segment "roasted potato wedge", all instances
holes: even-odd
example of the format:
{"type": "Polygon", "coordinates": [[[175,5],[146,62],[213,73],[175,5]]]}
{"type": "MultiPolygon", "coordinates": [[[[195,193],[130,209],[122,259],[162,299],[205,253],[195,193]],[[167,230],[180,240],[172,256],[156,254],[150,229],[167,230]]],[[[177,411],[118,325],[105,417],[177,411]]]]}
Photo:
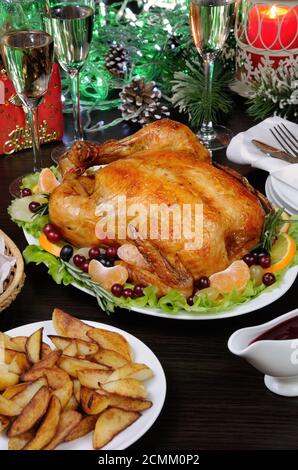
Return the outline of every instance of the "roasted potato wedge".
{"type": "Polygon", "coordinates": [[[132,424],[141,416],[140,413],[132,411],[127,411],[116,408],[111,407],[100,414],[96,423],[95,429],[93,435],[93,446],[95,449],[99,449],[105,446],[109,442],[113,439],[113,437],[125,429],[132,424]]]}
{"type": "Polygon", "coordinates": [[[68,380],[64,385],[64,386],[55,390],[52,394],[52,395],[57,397],[59,400],[61,404],[61,407],[64,408],[68,403],[73,393],[73,382],[70,380],[68,380]]]}
{"type": "Polygon", "coordinates": [[[48,384],[52,389],[57,389],[62,387],[66,382],[70,381],[69,375],[63,370],[55,367],[51,368],[42,368],[32,369],[23,374],[21,378],[24,382],[30,381],[34,381],[42,377],[45,377],[48,384]]]}
{"type": "Polygon", "coordinates": [[[101,386],[103,390],[109,393],[114,393],[123,396],[134,398],[146,398],[147,394],[144,384],[135,379],[127,378],[125,379],[121,379],[116,381],[104,383],[101,386]]]}
{"type": "Polygon", "coordinates": [[[83,386],[95,389],[99,388],[100,384],[107,382],[112,373],[112,371],[107,370],[88,369],[84,370],[78,371],[78,378],[80,382],[83,386]]]}
{"type": "Polygon", "coordinates": [[[39,361],[33,365],[32,370],[34,370],[40,368],[51,368],[55,366],[62,353],[58,350],[53,350],[55,351],[51,351],[39,361]]]}
{"type": "Polygon", "coordinates": [[[55,308],[52,315],[52,321],[57,334],[65,337],[81,339],[86,341],[90,341],[89,337],[87,336],[87,332],[92,328],[83,322],[76,318],[62,311],[61,309],[55,308]]]}
{"type": "Polygon", "coordinates": [[[26,342],[26,353],[29,361],[34,364],[40,361],[41,357],[41,351],[43,332],[43,328],[40,328],[40,329],[36,331],[29,337],[28,338],[26,342]]]}
{"type": "Polygon", "coordinates": [[[66,405],[63,411],[70,410],[74,410],[74,411],[78,409],[79,407],[79,403],[81,402],[77,401],[77,400],[74,394],[73,394],[70,399],[68,403],[66,405]]]}
{"type": "Polygon", "coordinates": [[[52,396],[51,400],[49,404],[48,409],[44,418],[36,434],[33,438],[29,443],[25,445],[24,450],[40,450],[51,442],[55,435],[58,428],[59,421],[61,412],[61,407],[60,400],[56,396],[52,396]]]}
{"type": "Polygon", "coordinates": [[[130,362],[125,357],[115,351],[114,351],[107,349],[99,348],[99,351],[93,356],[93,360],[94,360],[100,364],[102,364],[113,369],[116,369],[123,366],[127,363],[130,362]]]}
{"type": "Polygon", "coordinates": [[[5,348],[13,350],[17,352],[25,352],[20,344],[19,346],[13,337],[12,339],[9,335],[8,335],[4,333],[0,332],[0,346],[1,348],[5,348]]]}
{"type": "Polygon", "coordinates": [[[30,364],[28,360],[27,359],[26,354],[17,352],[13,359],[9,365],[8,371],[16,374],[21,375],[25,372],[30,368],[30,364]]]}
{"type": "Polygon", "coordinates": [[[24,390],[23,390],[19,392],[19,393],[12,397],[11,401],[17,405],[21,408],[21,410],[27,406],[33,398],[42,387],[47,387],[47,380],[43,377],[29,384],[28,385],[24,390]]]}
{"type": "Polygon", "coordinates": [[[87,332],[87,336],[97,343],[100,347],[106,349],[115,351],[119,354],[124,357],[129,361],[132,361],[133,357],[132,356],[132,351],[130,345],[124,337],[118,333],[98,328],[93,328],[87,332]]]}
{"type": "Polygon", "coordinates": [[[61,357],[58,362],[59,367],[66,371],[71,377],[77,378],[78,376],[78,372],[79,370],[90,369],[107,370],[106,366],[89,361],[65,356],[61,356],[61,357]]]}
{"type": "Polygon", "coordinates": [[[80,381],[78,379],[74,379],[73,382],[73,392],[75,397],[78,402],[80,402],[81,385],[80,381]]]}
{"type": "Polygon", "coordinates": [[[71,342],[70,343],[63,351],[63,354],[66,356],[75,357],[79,354],[78,353],[77,347],[75,341],[71,342]]]}
{"type": "Polygon", "coordinates": [[[111,374],[107,382],[121,379],[126,378],[132,378],[140,381],[144,381],[149,379],[153,377],[153,372],[149,367],[144,364],[134,363],[127,363],[127,364],[116,370],[111,374]]]}
{"type": "Polygon", "coordinates": [[[109,400],[108,395],[104,394],[101,395],[92,390],[86,387],[81,387],[81,405],[84,412],[89,415],[96,415],[100,413],[104,410],[109,406],[109,400]]]}
{"type": "Polygon", "coordinates": [[[6,416],[12,417],[13,416],[17,416],[21,413],[22,409],[19,404],[5,398],[1,395],[0,396],[0,414],[6,416]]]}
{"type": "Polygon", "coordinates": [[[110,406],[123,409],[123,410],[132,411],[138,411],[140,412],[145,410],[151,408],[152,404],[152,402],[148,400],[144,399],[138,399],[127,397],[122,396],[115,394],[108,394],[109,398],[110,406]]]}
{"type": "Polygon", "coordinates": [[[58,428],[56,433],[53,439],[48,445],[44,447],[44,450],[54,450],[60,443],[64,441],[64,440],[71,431],[73,429],[76,427],[82,418],[82,415],[76,411],[70,410],[61,412],[58,428]]]}
{"type": "Polygon", "coordinates": [[[14,437],[24,433],[29,430],[37,423],[39,419],[43,417],[47,410],[48,405],[50,400],[50,393],[48,387],[43,386],[34,396],[30,402],[26,405],[22,411],[13,422],[11,426],[8,431],[8,437],[14,437]]]}
{"type": "Polygon", "coordinates": [[[76,427],[72,429],[72,431],[68,434],[64,440],[66,442],[72,441],[84,436],[94,430],[98,417],[98,415],[91,415],[83,417],[76,427]]]}
{"type": "Polygon", "coordinates": [[[95,343],[90,341],[86,341],[79,339],[68,338],[60,336],[49,335],[49,337],[56,347],[58,349],[62,351],[66,355],[73,355],[68,352],[72,351],[71,347],[76,347],[76,356],[85,356],[94,355],[98,352],[99,346],[95,343]]]}
{"type": "Polygon", "coordinates": [[[8,444],[8,450],[14,450],[12,451],[22,450],[27,443],[32,439],[34,435],[34,430],[30,430],[18,436],[10,438],[8,444]]]}
{"type": "Polygon", "coordinates": [[[24,390],[29,384],[30,383],[19,383],[17,384],[9,387],[3,392],[2,396],[7,399],[9,400],[13,398],[16,395],[24,390]]]}
{"type": "Polygon", "coordinates": [[[24,336],[17,336],[19,337],[10,338],[10,342],[11,348],[12,349],[16,351],[23,352],[25,353],[26,351],[26,344],[28,337],[24,336]]]}
{"type": "Polygon", "coordinates": [[[0,432],[4,431],[9,425],[10,421],[10,420],[7,416],[1,415],[0,416],[0,432]]]}
{"type": "Polygon", "coordinates": [[[18,383],[19,381],[19,375],[12,372],[2,370],[0,374],[0,391],[4,391],[6,388],[14,385],[18,383]]]}

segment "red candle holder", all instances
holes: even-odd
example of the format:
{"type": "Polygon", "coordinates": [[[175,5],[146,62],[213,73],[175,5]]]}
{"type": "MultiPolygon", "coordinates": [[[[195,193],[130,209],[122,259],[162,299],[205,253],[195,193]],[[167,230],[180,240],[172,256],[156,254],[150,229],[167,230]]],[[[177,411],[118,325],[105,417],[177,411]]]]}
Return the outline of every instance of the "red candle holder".
{"type": "Polygon", "coordinates": [[[241,0],[236,19],[235,32],[237,44],[237,79],[234,89],[243,96],[249,96],[251,85],[254,81],[259,80],[267,68],[276,69],[280,67],[293,67],[297,66],[298,51],[298,6],[296,0],[275,1],[269,0],[241,0]]]}

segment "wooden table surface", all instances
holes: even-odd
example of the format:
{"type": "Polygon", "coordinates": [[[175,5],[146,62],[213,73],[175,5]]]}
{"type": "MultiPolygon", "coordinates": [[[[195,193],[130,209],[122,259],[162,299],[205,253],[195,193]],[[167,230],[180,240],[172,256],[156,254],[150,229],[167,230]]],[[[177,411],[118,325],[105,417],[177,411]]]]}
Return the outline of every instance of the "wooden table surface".
{"type": "MultiPolygon", "coordinates": [[[[212,321],[184,321],[156,318],[123,310],[109,316],[100,311],[95,300],[74,288],[55,285],[42,266],[28,265],[26,269],[27,278],[24,288],[13,304],[0,315],[0,330],[4,331],[28,323],[50,319],[54,307],[59,307],[83,319],[97,320],[124,329],[144,341],[155,353],[164,367],[168,388],[165,404],[161,414],[151,429],[131,448],[139,451],[151,449],[171,450],[196,449],[297,449],[298,411],[298,398],[284,398],[273,394],[265,388],[262,375],[244,361],[232,355],[227,348],[227,341],[232,332],[240,328],[265,322],[298,306],[297,293],[297,281],[283,298],[263,309],[240,317],[212,321]]],[[[8,185],[12,179],[31,170],[31,152],[24,152],[11,157],[1,157],[0,164],[0,227],[23,249],[26,244],[22,232],[10,219],[7,213],[9,201],[8,185]]],[[[239,99],[229,120],[225,123],[236,133],[249,128],[253,124],[244,112],[243,103],[239,99]]],[[[101,141],[113,137],[119,138],[132,132],[133,128],[126,124],[92,136],[91,139],[101,141]]],[[[245,166],[237,168],[259,189],[264,190],[265,173],[245,166]]],[[[49,164],[54,144],[43,147],[44,164],[49,164]]],[[[67,140],[71,133],[71,119],[68,115],[65,119],[67,140]]],[[[214,159],[225,164],[225,151],[215,153],[214,159]]],[[[98,116],[108,120],[114,116],[112,112],[98,116]]]]}

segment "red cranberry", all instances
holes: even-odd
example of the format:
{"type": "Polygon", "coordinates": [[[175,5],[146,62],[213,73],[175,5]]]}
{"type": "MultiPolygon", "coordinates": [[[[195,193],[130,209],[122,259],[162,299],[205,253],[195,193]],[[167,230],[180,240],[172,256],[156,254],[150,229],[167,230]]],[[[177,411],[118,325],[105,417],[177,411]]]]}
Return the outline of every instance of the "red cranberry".
{"type": "Polygon", "coordinates": [[[269,255],[268,251],[265,249],[260,247],[256,249],[251,252],[251,255],[254,256],[255,260],[255,264],[259,264],[259,260],[261,256],[265,255],[269,255]]]}
{"type": "Polygon", "coordinates": [[[100,248],[96,247],[91,247],[89,251],[89,255],[90,259],[98,259],[100,256],[101,255],[100,248]]]}
{"type": "Polygon", "coordinates": [[[134,293],[136,297],[136,298],[141,297],[145,296],[144,295],[144,288],[146,288],[142,285],[136,285],[134,288],[134,293]]]}
{"type": "Polygon", "coordinates": [[[43,233],[46,235],[51,232],[54,231],[58,231],[59,229],[53,224],[46,224],[43,229],[43,233]]]}
{"type": "Polygon", "coordinates": [[[21,190],[21,197],[27,197],[32,195],[32,191],[28,188],[25,188],[21,190]]]}
{"type": "Polygon", "coordinates": [[[276,279],[275,274],[267,272],[269,273],[265,273],[263,277],[263,282],[265,286],[269,286],[273,285],[276,281],[276,279]]]}
{"type": "Polygon", "coordinates": [[[118,247],[116,246],[111,246],[106,249],[106,256],[110,258],[116,258],[117,256],[118,247]]]}
{"type": "Polygon", "coordinates": [[[111,289],[112,294],[116,297],[121,297],[123,293],[123,288],[121,284],[114,284],[111,289]]]}
{"type": "Polygon", "coordinates": [[[55,243],[59,242],[61,238],[61,234],[59,232],[55,231],[50,231],[46,236],[48,240],[52,243],[55,243]]]}
{"type": "Polygon", "coordinates": [[[208,277],[206,276],[202,276],[197,280],[195,282],[195,288],[199,290],[204,289],[210,287],[210,281],[208,277]]]}
{"type": "Polygon", "coordinates": [[[41,206],[41,204],[39,202],[33,201],[29,204],[29,209],[32,213],[36,213],[39,209],[41,206]]]}
{"type": "Polygon", "coordinates": [[[187,301],[188,305],[192,306],[194,303],[194,298],[195,297],[192,296],[188,297],[187,301]]]}
{"type": "Polygon", "coordinates": [[[90,260],[86,260],[80,265],[82,266],[80,266],[83,271],[83,272],[88,273],[89,266],[90,260]]]}
{"type": "Polygon", "coordinates": [[[132,298],[133,296],[133,290],[129,288],[125,288],[127,289],[124,289],[122,294],[124,298],[132,298]]]}
{"type": "Polygon", "coordinates": [[[84,262],[86,261],[86,258],[84,256],[77,254],[73,256],[73,262],[77,267],[81,267],[84,262]]]}
{"type": "Polygon", "coordinates": [[[242,257],[243,260],[249,267],[255,264],[256,264],[258,258],[253,255],[252,253],[249,253],[242,257]]]}
{"type": "Polygon", "coordinates": [[[265,269],[269,268],[271,264],[271,259],[270,255],[265,254],[261,254],[263,255],[260,255],[258,261],[260,266],[265,269]]]}

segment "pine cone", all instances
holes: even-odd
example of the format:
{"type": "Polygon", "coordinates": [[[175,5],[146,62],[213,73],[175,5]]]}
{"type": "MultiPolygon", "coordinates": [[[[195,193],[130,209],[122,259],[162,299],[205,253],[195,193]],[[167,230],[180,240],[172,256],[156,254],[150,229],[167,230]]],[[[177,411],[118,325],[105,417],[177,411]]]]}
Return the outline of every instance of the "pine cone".
{"type": "Polygon", "coordinates": [[[122,101],[121,109],[122,115],[125,119],[131,119],[132,122],[137,122],[143,125],[170,115],[168,107],[162,104],[161,99],[161,91],[156,86],[155,82],[152,81],[145,84],[144,78],[134,78],[129,84],[125,86],[120,94],[120,97],[122,101]],[[135,113],[138,113],[136,117],[132,117],[135,113]]]}
{"type": "Polygon", "coordinates": [[[113,75],[121,78],[125,76],[128,68],[128,51],[123,45],[119,44],[113,43],[109,48],[106,54],[105,63],[106,67],[109,71],[113,75]]]}

